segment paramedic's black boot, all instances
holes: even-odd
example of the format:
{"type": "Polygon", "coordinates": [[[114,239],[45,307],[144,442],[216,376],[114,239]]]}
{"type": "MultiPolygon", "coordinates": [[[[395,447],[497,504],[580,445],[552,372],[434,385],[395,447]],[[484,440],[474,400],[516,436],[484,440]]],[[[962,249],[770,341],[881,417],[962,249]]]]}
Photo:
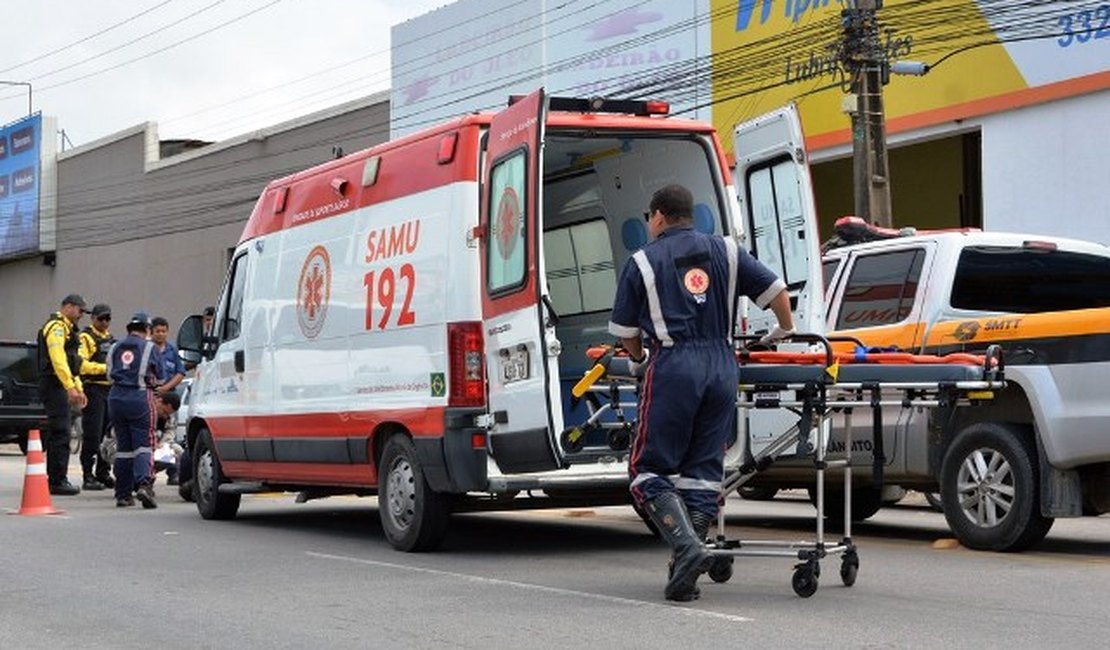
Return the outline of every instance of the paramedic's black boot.
{"type": "Polygon", "coordinates": [[[665,492],[645,504],[646,510],[664,538],[673,549],[673,570],[663,593],[668,600],[687,601],[696,599],[699,595],[696,585],[697,577],[711,566],[712,557],[695,531],[684,504],[678,494],[673,492],[665,492]]]}
{"type": "MultiPolygon", "coordinates": [[[[732,576],[733,557],[726,555],[713,555],[707,571],[715,581],[721,581],[713,574],[732,576]]],[[[695,532],[700,539],[708,541],[707,538],[709,527],[717,517],[701,511],[695,511],[689,513],[695,532]]],[[[722,531],[718,531],[719,536],[722,531]]]]}
{"type": "MultiPolygon", "coordinates": [[[[694,510],[688,512],[695,534],[701,541],[706,541],[709,527],[715,517],[701,511],[694,510]]],[[[673,577],[674,567],[674,556],[668,564],[668,578],[673,577]]],[[[719,562],[724,561],[731,563],[731,558],[715,556],[713,560],[714,565],[719,562]]],[[[695,585],[694,592],[694,599],[700,597],[700,589],[695,585]]]]}

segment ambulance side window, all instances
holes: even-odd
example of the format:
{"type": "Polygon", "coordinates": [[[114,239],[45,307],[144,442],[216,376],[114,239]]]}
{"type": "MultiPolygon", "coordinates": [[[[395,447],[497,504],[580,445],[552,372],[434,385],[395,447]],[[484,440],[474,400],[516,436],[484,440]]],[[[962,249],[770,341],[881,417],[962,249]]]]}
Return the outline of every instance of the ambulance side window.
{"type": "Polygon", "coordinates": [[[507,292],[525,285],[526,254],[525,211],[528,199],[526,195],[526,160],[527,150],[521,148],[493,165],[490,176],[490,198],[487,219],[489,226],[489,243],[487,247],[488,293],[494,295],[507,292]]]}
{"type": "Polygon", "coordinates": [[[247,255],[244,253],[235,259],[232,267],[227,299],[224,312],[224,322],[220,325],[221,341],[227,341],[239,337],[244,288],[247,266],[247,255]]]}

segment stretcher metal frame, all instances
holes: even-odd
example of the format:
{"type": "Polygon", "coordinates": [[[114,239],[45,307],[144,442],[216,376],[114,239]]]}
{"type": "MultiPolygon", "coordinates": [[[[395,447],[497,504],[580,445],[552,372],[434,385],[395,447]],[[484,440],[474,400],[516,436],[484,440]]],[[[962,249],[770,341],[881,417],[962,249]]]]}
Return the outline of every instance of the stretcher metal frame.
{"type": "MultiPolygon", "coordinates": [[[[852,412],[859,407],[872,410],[873,482],[881,488],[884,464],[882,407],[944,408],[973,405],[993,398],[993,391],[1005,388],[1004,366],[999,345],[988,348],[980,364],[973,365],[961,359],[960,363],[885,363],[881,352],[858,356],[859,363],[839,365],[828,338],[814,334],[795,334],[788,340],[818,346],[825,352],[822,364],[752,363],[743,350],[737,354],[741,367],[737,409],[788,409],[798,415],[798,423],[773,439],[755,457],[751,453],[751,436],[749,432],[740,465],[725,470],[720,491],[720,502],[785,454],[812,458],[815,475],[815,538],[811,541],[753,540],[730,539],[726,536],[724,508],[718,510],[717,535],[705,542],[715,559],[707,574],[714,582],[725,583],[732,577],[734,556],[796,557],[791,584],[796,594],[806,599],[817,591],[823,558],[841,556],[840,577],[845,587],[854,585],[859,569],[859,552],[852,538],[852,412]],[[843,537],[834,543],[825,540],[825,473],[832,469],[843,469],[844,487],[843,537]],[[845,416],[843,455],[831,459],[828,450],[831,419],[837,412],[845,416]]],[[[584,424],[568,429],[563,436],[563,445],[580,445],[585,430],[606,429],[611,449],[626,448],[635,420],[625,417],[625,410],[637,408],[638,380],[627,371],[627,360],[607,354],[605,360],[607,382],[583,388],[590,415],[584,424]],[[603,420],[606,413],[614,413],[615,421],[603,420]]],[[[738,337],[743,342],[752,337],[738,337]]]]}

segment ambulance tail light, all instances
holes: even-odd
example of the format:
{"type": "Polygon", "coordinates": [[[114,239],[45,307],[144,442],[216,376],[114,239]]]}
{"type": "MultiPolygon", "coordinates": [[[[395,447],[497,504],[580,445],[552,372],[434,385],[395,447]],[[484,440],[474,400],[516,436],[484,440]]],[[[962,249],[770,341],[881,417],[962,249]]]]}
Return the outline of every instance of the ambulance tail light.
{"type": "Polygon", "coordinates": [[[448,398],[448,407],[479,407],[485,405],[484,347],[480,322],[457,322],[448,324],[448,346],[449,380],[450,388],[448,398]]]}

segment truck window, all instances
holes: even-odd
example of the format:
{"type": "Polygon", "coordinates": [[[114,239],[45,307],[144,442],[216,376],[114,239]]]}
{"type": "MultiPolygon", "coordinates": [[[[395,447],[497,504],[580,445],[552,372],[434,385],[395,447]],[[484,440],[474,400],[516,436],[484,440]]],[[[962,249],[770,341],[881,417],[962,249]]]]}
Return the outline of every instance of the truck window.
{"type": "Polygon", "coordinates": [[[594,311],[610,309],[616,290],[616,276],[608,227],[603,219],[598,219],[544,232],[544,246],[547,284],[555,311],[562,316],[594,311]]]}
{"type": "Polygon", "coordinates": [[[247,267],[247,254],[242,254],[234,260],[231,271],[227,300],[224,313],[224,320],[220,328],[221,340],[231,340],[238,337],[240,332],[244,286],[247,267]]]}
{"type": "Polygon", "coordinates": [[[753,254],[778,275],[790,289],[799,289],[805,285],[808,265],[808,254],[804,236],[805,222],[796,167],[791,159],[782,159],[766,166],[753,168],[747,178],[752,218],[753,254]]]}
{"type": "Polygon", "coordinates": [[[841,261],[840,259],[828,259],[823,261],[822,265],[823,287],[827,290],[836,272],[840,265],[841,261]]]}
{"type": "Polygon", "coordinates": [[[487,291],[492,295],[505,292],[523,286],[525,280],[526,254],[525,212],[527,204],[526,189],[526,149],[520,149],[493,165],[490,175],[490,194],[488,222],[490,229],[490,243],[487,247],[487,291]]]}
{"type": "Polygon", "coordinates": [[[852,269],[843,295],[840,312],[835,329],[842,330],[893,324],[908,317],[917,294],[925,253],[923,249],[910,249],[900,251],[862,256],[857,259],[852,269]]]}
{"type": "Polygon", "coordinates": [[[1024,248],[983,247],[966,247],[962,252],[957,266],[951,299],[952,307],[971,310],[1026,313],[1105,307],[1110,305],[1110,258],[1065,251],[1024,248]]]}

